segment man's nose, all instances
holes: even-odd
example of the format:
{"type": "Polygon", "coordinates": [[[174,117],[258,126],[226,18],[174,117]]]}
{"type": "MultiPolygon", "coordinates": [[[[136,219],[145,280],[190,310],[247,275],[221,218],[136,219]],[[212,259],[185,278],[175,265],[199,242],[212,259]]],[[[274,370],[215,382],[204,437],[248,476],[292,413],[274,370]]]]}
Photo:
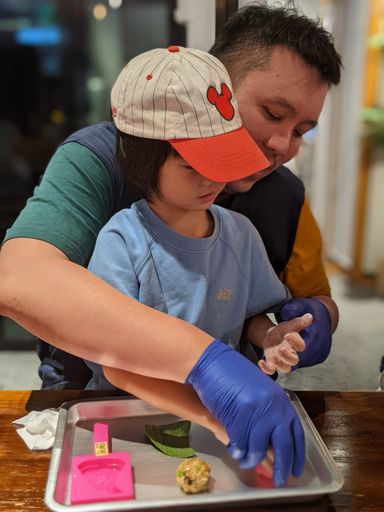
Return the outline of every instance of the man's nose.
{"type": "Polygon", "coordinates": [[[292,144],[292,137],[290,132],[275,132],[277,133],[272,133],[265,143],[265,145],[268,149],[273,150],[276,155],[280,155],[282,156],[290,153],[292,144]]]}

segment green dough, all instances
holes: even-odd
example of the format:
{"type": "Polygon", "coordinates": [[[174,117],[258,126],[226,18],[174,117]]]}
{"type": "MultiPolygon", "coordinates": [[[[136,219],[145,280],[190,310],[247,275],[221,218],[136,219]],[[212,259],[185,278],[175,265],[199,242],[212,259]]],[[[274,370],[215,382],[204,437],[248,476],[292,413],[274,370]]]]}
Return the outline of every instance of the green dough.
{"type": "Polygon", "coordinates": [[[156,425],[146,424],[144,427],[145,434],[154,446],[163,453],[171,457],[186,458],[196,455],[195,450],[189,446],[189,434],[191,422],[183,420],[174,423],[163,425],[156,425]]]}

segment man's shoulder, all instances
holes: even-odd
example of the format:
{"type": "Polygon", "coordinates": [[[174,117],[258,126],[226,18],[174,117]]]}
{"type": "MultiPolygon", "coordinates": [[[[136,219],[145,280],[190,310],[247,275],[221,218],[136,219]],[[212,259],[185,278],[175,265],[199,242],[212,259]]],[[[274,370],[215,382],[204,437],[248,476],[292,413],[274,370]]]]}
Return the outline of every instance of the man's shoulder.
{"type": "Polygon", "coordinates": [[[113,210],[117,211],[123,207],[129,206],[135,198],[132,194],[127,191],[120,167],[117,160],[116,151],[116,127],[112,121],[106,121],[85,127],[75,132],[71,135],[62,143],[61,147],[67,147],[67,144],[74,143],[85,148],[98,158],[106,170],[112,185],[113,195],[113,210]]]}
{"type": "Polygon", "coordinates": [[[229,198],[223,205],[240,212],[249,217],[250,212],[259,212],[262,216],[264,212],[271,209],[282,212],[288,209],[301,209],[305,195],[305,190],[303,182],[286,167],[281,166],[266,177],[256,182],[249,191],[236,194],[229,198]]]}
{"type": "Polygon", "coordinates": [[[109,121],[102,122],[84,127],[76,131],[67,137],[62,144],[66,144],[72,142],[77,142],[86,145],[87,143],[91,144],[95,144],[100,139],[105,142],[112,142],[115,144],[116,133],[116,129],[114,123],[109,121]]]}
{"type": "Polygon", "coordinates": [[[267,177],[257,182],[251,190],[268,189],[272,189],[276,191],[276,188],[280,189],[283,188],[287,189],[294,193],[300,194],[304,194],[305,189],[302,180],[293,173],[289,168],[284,166],[280,166],[267,177]]]}
{"type": "Polygon", "coordinates": [[[265,177],[256,182],[248,191],[231,195],[224,199],[219,203],[223,206],[241,213],[249,218],[252,213],[257,213],[258,216],[264,216],[265,212],[272,209],[275,213],[279,211],[285,215],[287,210],[296,209],[300,210],[304,201],[305,195],[304,183],[285,166],[281,166],[265,177]]]}
{"type": "Polygon", "coordinates": [[[297,227],[305,197],[305,192],[303,182],[287,168],[282,166],[277,169],[267,176],[255,183],[249,191],[228,196],[221,204],[225,207],[245,215],[257,229],[267,250],[269,258],[276,272],[281,272],[287,263],[290,256],[296,235],[297,227]]]}

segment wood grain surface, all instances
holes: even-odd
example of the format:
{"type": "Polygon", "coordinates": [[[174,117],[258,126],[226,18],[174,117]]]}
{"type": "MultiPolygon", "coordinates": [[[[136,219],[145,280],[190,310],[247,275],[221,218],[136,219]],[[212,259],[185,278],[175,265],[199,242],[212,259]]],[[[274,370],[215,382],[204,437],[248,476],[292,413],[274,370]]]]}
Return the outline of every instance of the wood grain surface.
{"type": "MultiPolygon", "coordinates": [[[[339,492],[312,502],[289,504],[241,507],[241,510],[259,512],[324,512],[384,512],[384,393],[366,392],[297,392],[298,396],[315,425],[342,473],[345,481],[343,488],[339,492]]],[[[60,406],[63,402],[85,398],[112,396],[111,392],[90,392],[66,390],[67,391],[0,391],[0,511],[47,511],[43,499],[50,458],[50,451],[34,452],[27,449],[11,422],[31,411],[60,406]]],[[[220,509],[229,512],[238,511],[239,507],[230,506],[220,509]]]]}

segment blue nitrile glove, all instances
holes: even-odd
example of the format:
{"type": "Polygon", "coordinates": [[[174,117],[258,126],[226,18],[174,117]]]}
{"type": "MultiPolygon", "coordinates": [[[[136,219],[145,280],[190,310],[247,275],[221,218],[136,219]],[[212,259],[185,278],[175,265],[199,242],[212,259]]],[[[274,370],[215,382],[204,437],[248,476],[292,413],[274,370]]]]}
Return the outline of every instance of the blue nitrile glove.
{"type": "Polygon", "coordinates": [[[299,419],[284,390],[252,363],[239,353],[219,340],[214,340],[205,350],[188,376],[186,382],[192,385],[205,406],[222,423],[230,439],[229,450],[230,455],[237,460],[241,468],[251,468],[258,464],[265,456],[270,444],[274,450],[274,480],[277,486],[282,486],[292,471],[295,476],[300,476],[304,465],[305,453],[304,433],[299,419]]]}
{"type": "Polygon", "coordinates": [[[327,308],[320,300],[313,298],[295,298],[285,304],[280,312],[281,319],[285,321],[309,313],[313,316],[313,321],[311,325],[299,332],[305,342],[306,346],[305,351],[298,353],[299,359],[299,363],[293,368],[307,367],[322,363],[328,356],[331,349],[332,340],[331,319],[327,308]]]}

